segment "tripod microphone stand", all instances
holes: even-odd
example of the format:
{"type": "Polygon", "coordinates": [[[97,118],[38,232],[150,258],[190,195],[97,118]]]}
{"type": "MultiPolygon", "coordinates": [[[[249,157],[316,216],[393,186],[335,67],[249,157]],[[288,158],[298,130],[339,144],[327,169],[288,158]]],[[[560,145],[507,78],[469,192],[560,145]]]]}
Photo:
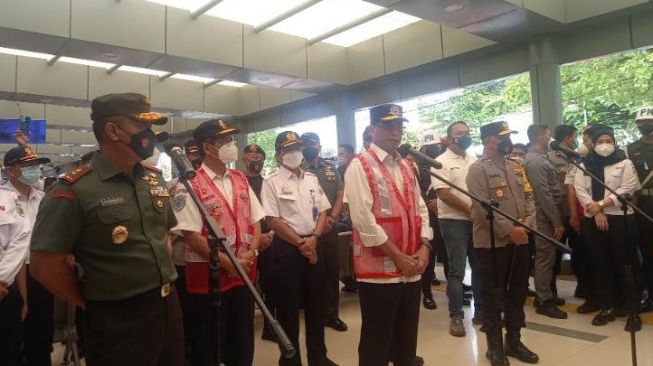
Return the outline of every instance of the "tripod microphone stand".
{"type": "MultiPolygon", "coordinates": [[[[229,246],[224,243],[225,237],[217,222],[202,203],[190,184],[189,180],[194,178],[196,173],[189,161],[184,155],[176,154],[172,154],[173,160],[180,173],[179,178],[199,210],[209,231],[208,241],[210,250],[209,271],[209,279],[211,299],[211,305],[214,316],[219,318],[218,311],[220,293],[219,288],[218,247],[220,246],[253,296],[256,303],[271,326],[277,337],[280,350],[284,357],[291,358],[297,352],[279,323],[272,315],[252,283],[248,275],[240,264],[237,258],[229,246]]],[[[220,339],[217,333],[214,338],[217,342],[220,339]]],[[[219,355],[219,351],[212,354],[219,355]]],[[[219,348],[219,344],[214,345],[219,348]]]]}
{"type": "MultiPolygon", "coordinates": [[[[567,154],[566,151],[557,151],[558,155],[566,159],[571,164],[588,176],[595,182],[599,184],[607,191],[615,196],[620,203],[624,218],[624,249],[625,253],[624,276],[625,284],[631,292],[635,290],[635,276],[633,268],[633,262],[637,259],[635,253],[629,249],[628,241],[629,237],[629,224],[628,209],[630,208],[653,224],[653,219],[639,208],[639,207],[631,202],[628,194],[620,194],[608,186],[600,179],[586,169],[574,159],[574,154],[567,154]]],[[[637,366],[636,334],[635,325],[635,315],[634,304],[630,308],[628,314],[628,320],[632,325],[630,331],[631,355],[632,366],[637,366]]],[[[636,302],[639,304],[639,297],[636,302]]]]}

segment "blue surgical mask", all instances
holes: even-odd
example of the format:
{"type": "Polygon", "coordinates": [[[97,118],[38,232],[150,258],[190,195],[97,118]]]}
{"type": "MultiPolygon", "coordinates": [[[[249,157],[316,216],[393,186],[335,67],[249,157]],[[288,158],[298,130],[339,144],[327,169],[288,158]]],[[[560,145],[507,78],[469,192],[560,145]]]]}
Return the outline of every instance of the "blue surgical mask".
{"type": "Polygon", "coordinates": [[[41,176],[41,169],[37,166],[30,166],[21,168],[21,177],[18,179],[23,183],[30,186],[35,185],[39,180],[41,176]]]}

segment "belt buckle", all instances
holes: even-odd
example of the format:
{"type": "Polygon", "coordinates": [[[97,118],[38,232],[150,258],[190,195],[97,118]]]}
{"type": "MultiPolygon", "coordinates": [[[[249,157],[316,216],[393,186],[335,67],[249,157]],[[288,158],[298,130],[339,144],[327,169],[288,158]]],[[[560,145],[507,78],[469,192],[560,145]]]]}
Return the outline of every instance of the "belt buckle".
{"type": "Polygon", "coordinates": [[[171,286],[170,284],[166,284],[161,287],[161,297],[163,298],[168,297],[171,291],[171,286]]]}

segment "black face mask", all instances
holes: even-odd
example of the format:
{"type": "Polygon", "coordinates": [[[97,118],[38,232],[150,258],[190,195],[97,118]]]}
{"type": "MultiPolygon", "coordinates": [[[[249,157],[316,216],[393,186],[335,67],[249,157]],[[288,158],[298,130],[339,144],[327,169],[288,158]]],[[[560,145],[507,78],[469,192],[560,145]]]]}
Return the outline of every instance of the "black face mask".
{"type": "Polygon", "coordinates": [[[653,133],[653,124],[649,123],[647,123],[638,126],[638,129],[643,136],[647,136],[653,133]]]}
{"type": "Polygon", "coordinates": [[[131,139],[130,143],[128,145],[137,156],[144,160],[148,158],[153,155],[154,149],[156,145],[156,134],[149,128],[147,128],[142,131],[136,134],[130,135],[131,139]]]}
{"type": "Polygon", "coordinates": [[[503,140],[497,144],[497,153],[500,155],[504,155],[502,156],[508,155],[512,152],[513,148],[513,144],[511,140],[509,139],[505,139],[507,140],[503,140]]]}
{"type": "Polygon", "coordinates": [[[198,169],[201,165],[202,164],[202,160],[200,159],[195,159],[190,161],[194,169],[198,169]]]}
{"type": "Polygon", "coordinates": [[[258,174],[260,173],[263,167],[263,161],[251,161],[249,165],[249,168],[253,173],[258,174]]]}
{"type": "Polygon", "coordinates": [[[453,139],[453,143],[460,147],[463,150],[467,150],[473,141],[469,135],[465,135],[460,137],[456,137],[453,139]]]}
{"type": "Polygon", "coordinates": [[[303,150],[303,154],[305,158],[307,161],[311,161],[315,159],[318,155],[319,153],[319,149],[311,146],[307,147],[306,146],[303,150]]]}
{"type": "Polygon", "coordinates": [[[440,145],[430,145],[425,148],[424,153],[431,158],[435,158],[439,156],[440,155],[442,151],[440,145]]]}

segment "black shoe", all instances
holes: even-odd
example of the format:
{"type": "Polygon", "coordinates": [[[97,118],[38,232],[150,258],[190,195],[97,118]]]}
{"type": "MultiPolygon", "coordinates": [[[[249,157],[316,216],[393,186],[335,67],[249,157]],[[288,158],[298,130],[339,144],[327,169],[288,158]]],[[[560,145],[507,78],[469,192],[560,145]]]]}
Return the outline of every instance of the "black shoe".
{"type": "Polygon", "coordinates": [[[415,366],[423,366],[425,363],[424,359],[422,357],[418,356],[416,356],[415,361],[415,366]]]}
{"type": "Polygon", "coordinates": [[[472,292],[473,290],[472,286],[467,285],[463,283],[462,288],[463,286],[463,292],[472,292]]]}
{"type": "Polygon", "coordinates": [[[557,307],[553,301],[546,301],[536,308],[536,313],[555,319],[567,319],[567,313],[561,310],[557,307]]]}
{"type": "Polygon", "coordinates": [[[615,307],[614,311],[614,315],[617,317],[624,317],[628,315],[628,314],[625,309],[624,309],[620,307],[615,307]]]}
{"type": "Polygon", "coordinates": [[[501,334],[494,331],[492,335],[486,333],[488,348],[486,355],[492,366],[509,366],[510,364],[505,354],[505,351],[503,347],[501,347],[501,334]]]}
{"type": "Polygon", "coordinates": [[[577,313],[582,314],[587,314],[595,312],[599,310],[599,306],[596,302],[589,300],[587,300],[577,308],[577,313]]]}
{"type": "Polygon", "coordinates": [[[442,283],[441,281],[436,278],[434,278],[431,282],[432,285],[436,286],[440,286],[442,283]]]}
{"type": "Polygon", "coordinates": [[[348,330],[348,326],[341,319],[337,317],[333,317],[328,319],[327,320],[325,324],[325,325],[337,331],[342,332],[346,331],[348,330]]]}
{"type": "Polygon", "coordinates": [[[346,292],[352,293],[356,293],[358,292],[358,288],[357,285],[349,284],[345,284],[341,289],[341,291],[346,292]]]}
{"type": "Polygon", "coordinates": [[[641,330],[642,328],[642,321],[640,315],[636,315],[632,318],[635,320],[631,322],[631,318],[629,316],[624,329],[626,332],[630,332],[634,330],[636,332],[641,330]]]}
{"type": "Polygon", "coordinates": [[[466,298],[463,298],[463,306],[471,306],[471,300],[466,298]]]}
{"type": "Polygon", "coordinates": [[[609,309],[611,310],[602,310],[594,317],[592,321],[592,325],[597,326],[603,326],[615,320],[615,313],[613,309],[609,309]]]}
{"type": "Polygon", "coordinates": [[[464,299],[471,299],[473,298],[473,294],[471,293],[464,293],[463,296],[464,299]]]}
{"type": "Polygon", "coordinates": [[[529,288],[528,288],[527,292],[527,296],[530,297],[536,297],[536,292],[533,290],[529,288]]]}
{"type": "Polygon", "coordinates": [[[566,302],[564,298],[562,298],[555,296],[554,301],[557,306],[562,306],[566,304],[566,302]]]}
{"type": "Polygon", "coordinates": [[[263,329],[261,337],[262,341],[263,340],[274,342],[276,343],[278,341],[277,338],[276,333],[275,333],[269,328],[264,326],[263,329]]]}
{"type": "Polygon", "coordinates": [[[541,306],[543,302],[536,296],[534,296],[534,298],[533,305],[535,309],[536,309],[541,306]]]}
{"type": "Polygon", "coordinates": [[[515,334],[507,334],[504,345],[505,349],[505,356],[513,357],[525,363],[534,364],[539,361],[539,356],[530,350],[521,342],[520,338],[519,333],[515,334]]]}
{"type": "Polygon", "coordinates": [[[482,325],[483,323],[483,321],[480,315],[474,315],[472,319],[472,324],[475,325],[482,325]]]}
{"type": "Polygon", "coordinates": [[[650,297],[649,297],[641,303],[641,312],[648,312],[653,311],[653,299],[650,297]]]}
{"type": "Polygon", "coordinates": [[[437,309],[437,305],[435,301],[431,295],[431,297],[427,296],[424,296],[423,299],[423,305],[425,309],[432,310],[437,309]]]}
{"type": "Polygon", "coordinates": [[[587,292],[583,287],[579,286],[577,286],[574,292],[574,297],[583,299],[587,299],[587,292]]]}

